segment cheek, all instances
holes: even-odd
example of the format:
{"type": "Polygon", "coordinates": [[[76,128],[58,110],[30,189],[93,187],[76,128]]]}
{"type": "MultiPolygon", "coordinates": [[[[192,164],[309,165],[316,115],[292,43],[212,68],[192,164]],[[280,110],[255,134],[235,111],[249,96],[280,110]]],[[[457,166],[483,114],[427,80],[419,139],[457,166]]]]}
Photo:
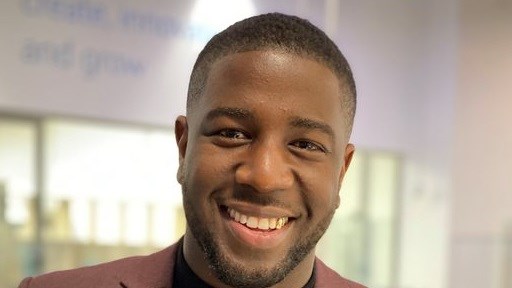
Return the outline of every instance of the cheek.
{"type": "Polygon", "coordinates": [[[321,168],[319,167],[310,171],[308,176],[303,176],[303,183],[306,187],[306,194],[305,192],[306,201],[314,214],[320,214],[322,215],[330,213],[332,210],[337,208],[339,203],[338,174],[333,172],[333,167],[325,167],[321,168]]]}
{"type": "Polygon", "coordinates": [[[234,158],[220,151],[211,145],[198,143],[194,148],[188,151],[189,157],[186,158],[185,173],[189,186],[208,190],[214,189],[216,187],[211,187],[226,179],[228,179],[229,173],[233,165],[229,160],[234,158]]]}

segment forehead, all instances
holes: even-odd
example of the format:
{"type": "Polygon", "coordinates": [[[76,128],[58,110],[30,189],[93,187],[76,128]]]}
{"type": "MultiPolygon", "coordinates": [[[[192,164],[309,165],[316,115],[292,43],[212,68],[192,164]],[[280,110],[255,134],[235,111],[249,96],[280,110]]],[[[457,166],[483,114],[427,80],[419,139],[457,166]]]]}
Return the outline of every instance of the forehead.
{"type": "Polygon", "coordinates": [[[341,101],[340,81],[328,67],[310,58],[275,50],[234,53],[223,57],[212,64],[203,94],[198,103],[200,110],[231,106],[235,108],[242,108],[264,113],[280,113],[291,116],[306,116],[328,122],[336,128],[343,129],[343,111],[341,101]]]}

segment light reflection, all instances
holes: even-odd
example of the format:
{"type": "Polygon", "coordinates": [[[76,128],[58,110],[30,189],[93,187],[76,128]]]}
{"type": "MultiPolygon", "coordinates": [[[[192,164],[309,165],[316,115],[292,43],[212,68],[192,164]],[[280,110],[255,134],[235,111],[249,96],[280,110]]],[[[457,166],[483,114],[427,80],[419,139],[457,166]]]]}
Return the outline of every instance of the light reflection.
{"type": "Polygon", "coordinates": [[[256,15],[256,9],[254,6],[253,1],[249,0],[219,0],[215,1],[207,0],[197,0],[194,5],[191,16],[191,25],[195,27],[198,31],[202,31],[204,35],[200,35],[200,39],[205,39],[207,40],[216,33],[221,31],[237,21],[256,15]]]}

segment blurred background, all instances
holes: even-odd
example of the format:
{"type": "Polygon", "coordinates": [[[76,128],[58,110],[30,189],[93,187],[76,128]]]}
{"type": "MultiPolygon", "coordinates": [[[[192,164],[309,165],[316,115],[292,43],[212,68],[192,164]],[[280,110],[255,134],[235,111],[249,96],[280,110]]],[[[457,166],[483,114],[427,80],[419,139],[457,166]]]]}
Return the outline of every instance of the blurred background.
{"type": "Polygon", "coordinates": [[[318,255],[344,276],[377,288],[512,288],[512,279],[512,101],[512,0],[197,0],[193,1],[77,0],[20,0],[0,2],[0,247],[0,287],[15,287],[22,277],[59,269],[71,268],[159,250],[177,240],[184,231],[184,215],[181,206],[181,190],[176,181],[177,155],[173,133],[174,118],[184,113],[188,78],[195,58],[208,39],[234,21],[257,14],[275,11],[302,16],[323,29],[338,45],[351,63],[358,87],[358,108],[352,140],[358,149],[341,192],[343,202],[318,249],[318,255]]]}

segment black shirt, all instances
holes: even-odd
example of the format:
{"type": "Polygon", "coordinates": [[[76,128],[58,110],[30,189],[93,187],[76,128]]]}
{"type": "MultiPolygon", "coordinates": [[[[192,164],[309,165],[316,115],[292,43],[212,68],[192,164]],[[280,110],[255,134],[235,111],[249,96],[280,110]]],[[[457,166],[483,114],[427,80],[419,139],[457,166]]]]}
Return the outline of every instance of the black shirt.
{"type": "MultiPolygon", "coordinates": [[[[173,288],[209,288],[215,288],[211,286],[198,277],[191,269],[186,261],[184,257],[182,241],[177,248],[177,252],[174,270],[173,284],[173,288]]],[[[315,283],[315,268],[313,268],[312,274],[306,285],[301,288],[313,288],[315,283]]]]}

